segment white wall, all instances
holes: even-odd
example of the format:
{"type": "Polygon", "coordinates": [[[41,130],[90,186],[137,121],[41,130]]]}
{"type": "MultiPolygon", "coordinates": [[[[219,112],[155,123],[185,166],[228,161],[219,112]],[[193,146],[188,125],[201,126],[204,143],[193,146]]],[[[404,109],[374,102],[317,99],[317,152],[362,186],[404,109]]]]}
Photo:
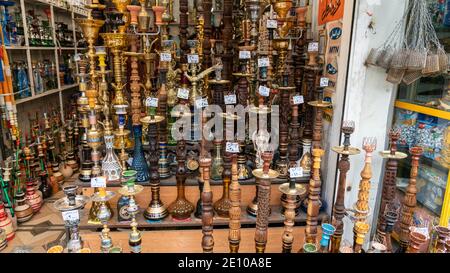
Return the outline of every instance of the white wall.
{"type": "MultiPolygon", "coordinates": [[[[377,137],[377,152],[386,149],[388,145],[387,133],[391,126],[392,118],[393,104],[396,94],[396,86],[385,81],[386,74],[383,69],[371,67],[367,68],[364,63],[371,48],[380,46],[391,32],[396,24],[402,17],[407,0],[390,1],[386,0],[359,0],[356,8],[351,53],[348,75],[343,120],[354,120],[356,129],[351,139],[352,146],[361,148],[363,137],[377,137]],[[373,19],[376,34],[368,29],[369,24],[373,19]]],[[[347,208],[351,208],[357,199],[361,171],[364,165],[364,153],[350,158],[351,166],[347,176],[347,185],[352,185],[352,190],[346,193],[345,204],[347,208]]],[[[383,161],[376,152],[373,159],[373,175],[370,196],[371,219],[377,214],[376,201],[377,195],[381,190],[381,184],[384,166],[383,161]]],[[[353,242],[353,225],[349,219],[345,219],[344,239],[353,242]]],[[[370,222],[373,229],[376,219],[370,222]]],[[[366,243],[370,240],[367,235],[366,243]]],[[[337,184],[337,177],[335,183],[337,184]]]]}

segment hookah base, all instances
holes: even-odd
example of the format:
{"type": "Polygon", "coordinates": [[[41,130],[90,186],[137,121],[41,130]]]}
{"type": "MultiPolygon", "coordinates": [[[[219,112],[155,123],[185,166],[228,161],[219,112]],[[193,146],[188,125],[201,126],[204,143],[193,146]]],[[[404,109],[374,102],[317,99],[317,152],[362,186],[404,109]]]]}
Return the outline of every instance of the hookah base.
{"type": "Polygon", "coordinates": [[[228,218],[229,218],[229,211],[231,207],[231,200],[223,198],[214,203],[214,210],[217,214],[219,217],[228,218]]]}
{"type": "Polygon", "coordinates": [[[161,202],[156,204],[152,204],[145,210],[144,215],[145,219],[150,220],[158,220],[163,219],[168,216],[168,211],[161,202]]]}
{"type": "Polygon", "coordinates": [[[190,218],[192,213],[194,210],[194,206],[190,202],[185,199],[178,199],[172,203],[169,207],[169,211],[172,217],[173,218],[177,220],[184,220],[190,218]]]}

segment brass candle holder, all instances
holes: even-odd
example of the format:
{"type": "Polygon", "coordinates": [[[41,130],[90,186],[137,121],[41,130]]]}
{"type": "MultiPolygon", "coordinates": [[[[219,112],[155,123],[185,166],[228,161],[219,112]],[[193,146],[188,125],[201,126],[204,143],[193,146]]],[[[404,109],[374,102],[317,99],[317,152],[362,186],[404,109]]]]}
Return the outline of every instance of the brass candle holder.
{"type": "Polygon", "coordinates": [[[264,253],[267,241],[268,218],[270,213],[270,193],[271,181],[279,175],[277,171],[270,169],[270,162],[274,155],[270,152],[264,152],[262,156],[263,161],[264,161],[262,169],[253,170],[253,174],[258,180],[258,210],[256,222],[255,243],[256,253],[264,253]]]}
{"type": "Polygon", "coordinates": [[[344,202],[345,198],[346,182],[346,176],[348,171],[350,167],[349,157],[360,153],[360,149],[350,146],[350,136],[354,131],[354,126],[355,126],[353,121],[344,121],[342,128],[342,133],[344,133],[344,145],[339,147],[333,147],[332,150],[342,156],[338,164],[339,174],[339,181],[337,194],[335,203],[333,211],[333,225],[336,229],[331,241],[331,253],[338,253],[340,246],[344,228],[343,217],[345,216],[346,210],[344,202]]]}
{"type": "Polygon", "coordinates": [[[160,179],[158,170],[159,166],[158,163],[159,157],[159,153],[157,141],[158,137],[158,126],[165,118],[161,116],[152,116],[147,116],[141,119],[141,122],[148,125],[149,144],[150,164],[150,182],[152,193],[152,198],[150,203],[148,207],[144,213],[144,217],[149,220],[159,220],[164,218],[168,215],[168,211],[160,199],[160,179]]]}

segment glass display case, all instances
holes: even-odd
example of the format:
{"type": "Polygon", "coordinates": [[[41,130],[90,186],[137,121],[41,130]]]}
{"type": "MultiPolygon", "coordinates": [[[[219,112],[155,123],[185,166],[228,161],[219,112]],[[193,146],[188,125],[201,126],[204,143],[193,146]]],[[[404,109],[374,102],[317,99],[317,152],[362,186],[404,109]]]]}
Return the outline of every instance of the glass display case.
{"type": "MultiPolygon", "coordinates": [[[[449,177],[450,155],[450,74],[432,77],[424,77],[410,85],[399,85],[397,99],[395,103],[394,120],[393,128],[401,131],[401,138],[399,142],[399,150],[409,154],[409,147],[420,146],[425,150],[420,162],[417,180],[417,207],[414,217],[414,226],[421,226],[426,222],[430,228],[433,222],[445,226],[449,226],[450,208],[450,190],[449,177]]],[[[450,1],[427,0],[438,36],[447,53],[450,53],[450,1]]],[[[410,175],[411,163],[410,157],[399,162],[397,178],[397,197],[401,203],[410,175]]]]}

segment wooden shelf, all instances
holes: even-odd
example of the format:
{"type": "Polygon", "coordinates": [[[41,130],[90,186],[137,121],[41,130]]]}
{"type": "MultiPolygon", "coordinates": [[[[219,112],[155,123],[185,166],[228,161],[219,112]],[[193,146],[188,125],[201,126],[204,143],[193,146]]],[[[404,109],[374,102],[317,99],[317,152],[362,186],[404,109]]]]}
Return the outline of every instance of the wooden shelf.
{"type": "MultiPolygon", "coordinates": [[[[201,219],[196,218],[193,213],[190,218],[184,221],[174,220],[170,215],[159,221],[149,221],[142,216],[146,208],[141,208],[136,218],[138,223],[139,229],[190,229],[201,228],[202,224],[201,219]]],[[[269,226],[284,226],[284,216],[281,212],[281,206],[271,206],[271,213],[269,217],[269,226]]],[[[256,224],[256,218],[246,213],[246,207],[241,207],[241,224],[243,228],[248,227],[254,227],[256,224]]],[[[108,223],[108,227],[111,229],[118,228],[130,228],[130,222],[118,222],[117,217],[118,213],[116,208],[112,208],[114,216],[112,218],[108,223]]],[[[84,214],[80,220],[80,229],[93,229],[102,228],[102,224],[88,224],[88,217],[89,213],[85,210],[84,214]]],[[[213,221],[214,228],[228,228],[229,223],[229,219],[216,216],[215,214],[213,221]]],[[[295,221],[297,226],[303,226],[306,222],[306,213],[300,209],[300,213],[296,216],[295,221]]],[[[326,215],[326,213],[321,212],[318,219],[323,219],[326,215]]]]}
{"type": "Polygon", "coordinates": [[[59,89],[54,89],[46,91],[37,95],[26,98],[16,100],[16,104],[19,104],[34,100],[40,98],[57,93],[61,91],[63,91],[78,86],[78,84],[73,84],[71,85],[67,85],[63,86],[59,89]]]}
{"type": "Polygon", "coordinates": [[[31,50],[54,50],[57,48],[55,47],[47,47],[41,46],[43,47],[37,46],[29,46],[31,47],[27,47],[31,50]]]}

